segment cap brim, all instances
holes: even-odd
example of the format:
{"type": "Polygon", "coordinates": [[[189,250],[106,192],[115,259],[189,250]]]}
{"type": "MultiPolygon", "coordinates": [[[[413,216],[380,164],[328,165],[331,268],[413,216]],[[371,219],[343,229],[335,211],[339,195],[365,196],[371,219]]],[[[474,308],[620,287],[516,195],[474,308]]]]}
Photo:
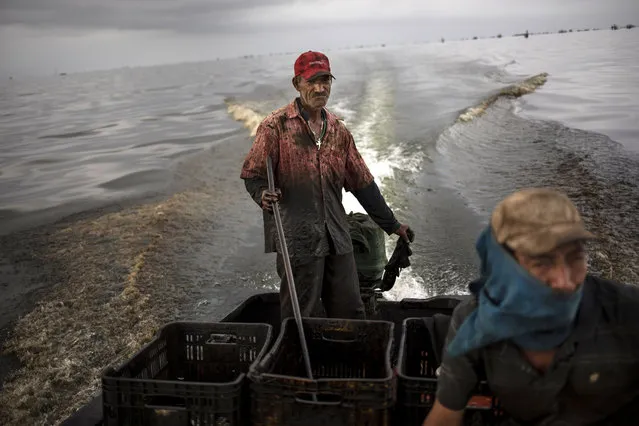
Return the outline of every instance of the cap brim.
{"type": "Polygon", "coordinates": [[[334,80],[335,78],[330,71],[320,71],[310,70],[300,75],[306,80],[312,80],[312,79],[327,75],[331,76],[334,80]]]}
{"type": "Polygon", "coordinates": [[[580,228],[564,234],[558,237],[557,242],[558,246],[577,241],[594,240],[598,238],[592,233],[588,231],[583,228],[580,228]]]}
{"type": "Polygon", "coordinates": [[[578,241],[594,240],[598,238],[582,226],[577,224],[569,225],[558,225],[551,228],[547,228],[537,233],[522,236],[507,244],[513,249],[533,256],[548,253],[563,245],[578,241]]]}

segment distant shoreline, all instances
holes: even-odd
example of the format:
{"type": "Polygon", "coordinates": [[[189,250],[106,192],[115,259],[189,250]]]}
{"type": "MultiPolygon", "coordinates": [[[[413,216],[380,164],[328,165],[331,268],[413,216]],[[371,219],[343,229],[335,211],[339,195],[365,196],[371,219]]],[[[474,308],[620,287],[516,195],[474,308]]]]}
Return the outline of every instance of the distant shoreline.
{"type": "MultiPolygon", "coordinates": [[[[190,61],[163,63],[159,63],[151,65],[129,66],[120,66],[116,67],[81,71],[55,72],[52,76],[61,77],[66,77],[81,74],[107,72],[130,69],[141,69],[161,66],[165,67],[222,61],[230,61],[248,59],[271,56],[294,56],[300,52],[286,51],[281,52],[258,53],[248,53],[235,56],[219,57],[215,58],[190,61]]],[[[344,46],[336,48],[330,48],[320,49],[327,53],[333,51],[343,51],[376,48],[382,47],[382,48],[399,46],[411,44],[428,44],[450,42],[469,41],[504,38],[511,37],[525,37],[526,32],[516,33],[509,36],[505,36],[500,33],[489,36],[474,36],[446,39],[444,36],[437,40],[425,40],[414,43],[406,43],[390,44],[386,43],[364,44],[358,44],[354,46],[344,46]]],[[[614,24],[607,28],[587,28],[537,32],[528,32],[528,36],[535,36],[565,34],[579,33],[584,32],[607,31],[628,30],[636,28],[635,24],[620,25],[614,24]]],[[[14,74],[8,74],[2,79],[19,81],[14,74]]],[[[42,77],[50,77],[50,74],[39,74],[28,77],[27,79],[42,77]]]]}

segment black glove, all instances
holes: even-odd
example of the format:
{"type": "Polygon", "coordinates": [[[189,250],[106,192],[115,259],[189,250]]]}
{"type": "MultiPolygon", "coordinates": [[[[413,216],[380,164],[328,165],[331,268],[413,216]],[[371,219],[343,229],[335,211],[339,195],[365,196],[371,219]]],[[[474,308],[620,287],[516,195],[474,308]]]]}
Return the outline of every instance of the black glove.
{"type": "MultiPolygon", "coordinates": [[[[388,291],[393,288],[397,277],[400,275],[400,270],[411,265],[409,258],[412,254],[412,251],[409,244],[401,237],[399,237],[394,251],[389,261],[385,267],[385,271],[382,280],[381,291],[388,291]]],[[[414,241],[415,233],[409,228],[407,231],[410,241],[414,241]]]]}

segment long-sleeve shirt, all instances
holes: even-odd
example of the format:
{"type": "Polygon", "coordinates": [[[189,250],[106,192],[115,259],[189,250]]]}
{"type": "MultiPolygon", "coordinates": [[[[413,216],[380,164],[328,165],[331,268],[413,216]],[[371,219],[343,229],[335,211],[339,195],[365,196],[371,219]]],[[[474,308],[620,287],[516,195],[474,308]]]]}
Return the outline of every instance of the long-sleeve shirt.
{"type": "MultiPolygon", "coordinates": [[[[603,279],[589,274],[583,282],[583,298],[570,335],[558,348],[553,363],[546,372],[541,373],[535,369],[511,340],[500,341],[455,357],[444,351],[437,381],[437,398],[442,405],[450,410],[457,411],[466,407],[472,395],[477,392],[479,380],[485,380],[503,411],[517,424],[556,425],[589,425],[596,426],[637,424],[639,412],[639,313],[639,287],[603,279]]],[[[444,347],[448,346],[465,320],[476,308],[477,303],[474,297],[457,305],[453,313],[444,347]]]]}
{"type": "MultiPolygon", "coordinates": [[[[341,120],[327,109],[323,109],[322,113],[326,123],[326,131],[320,147],[316,144],[297,99],[287,105],[273,112],[262,121],[257,130],[254,142],[244,162],[241,174],[247,190],[257,204],[261,206],[261,195],[263,190],[268,188],[266,158],[270,155],[273,165],[275,187],[283,191],[279,205],[289,256],[294,257],[325,256],[329,254],[329,236],[334,246],[334,254],[345,254],[353,250],[345,211],[342,202],[342,190],[351,191],[370,216],[389,235],[396,231],[400,225],[387,205],[373,177],[355,145],[352,135],[341,120]]],[[[265,252],[280,251],[273,214],[263,212],[265,252]]]]}

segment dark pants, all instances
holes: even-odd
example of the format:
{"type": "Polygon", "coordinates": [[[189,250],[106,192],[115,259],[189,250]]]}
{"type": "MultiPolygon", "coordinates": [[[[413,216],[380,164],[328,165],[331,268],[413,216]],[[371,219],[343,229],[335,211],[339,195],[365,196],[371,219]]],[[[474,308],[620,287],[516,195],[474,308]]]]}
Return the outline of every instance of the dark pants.
{"type": "MultiPolygon", "coordinates": [[[[359,289],[359,282],[355,260],[352,252],[344,255],[329,255],[324,257],[298,258],[291,259],[291,266],[301,313],[303,317],[320,316],[322,305],[328,318],[365,319],[365,312],[359,289]]],[[[282,255],[277,253],[277,271],[281,280],[280,287],[281,318],[292,317],[293,311],[282,255]]]]}

